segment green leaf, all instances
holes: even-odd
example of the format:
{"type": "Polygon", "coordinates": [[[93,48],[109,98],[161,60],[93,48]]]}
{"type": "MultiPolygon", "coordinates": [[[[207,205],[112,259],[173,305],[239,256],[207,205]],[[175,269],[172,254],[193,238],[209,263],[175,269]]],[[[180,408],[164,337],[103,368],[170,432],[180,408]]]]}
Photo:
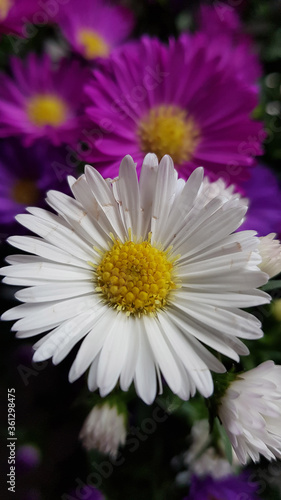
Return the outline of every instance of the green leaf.
{"type": "Polygon", "coordinates": [[[269,282],[262,287],[260,288],[264,291],[269,291],[274,290],[280,288],[281,288],[281,280],[270,280],[269,282]]]}
{"type": "Polygon", "coordinates": [[[225,455],[230,464],[232,465],[233,456],[233,452],[231,443],[224,428],[220,423],[218,418],[216,418],[215,423],[216,426],[220,437],[224,447],[225,455]]]}

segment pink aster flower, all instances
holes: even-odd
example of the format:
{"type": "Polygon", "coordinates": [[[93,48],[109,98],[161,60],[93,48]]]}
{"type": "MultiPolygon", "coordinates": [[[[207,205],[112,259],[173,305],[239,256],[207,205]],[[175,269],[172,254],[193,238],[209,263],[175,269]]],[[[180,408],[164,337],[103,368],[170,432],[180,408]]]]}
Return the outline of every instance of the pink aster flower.
{"type": "Polygon", "coordinates": [[[34,13],[39,10],[38,0],[1,0],[0,5],[0,33],[15,34],[25,38],[25,24],[30,21],[30,19],[34,13]]]}
{"type": "Polygon", "coordinates": [[[224,47],[214,48],[208,36],[200,33],[196,35],[183,35],[177,40],[171,39],[169,45],[165,46],[157,40],[144,37],[138,42],[125,46],[103,61],[102,68],[94,71],[92,83],[85,88],[91,102],[86,110],[93,125],[82,132],[82,140],[86,140],[89,145],[88,160],[93,160],[96,167],[103,168],[103,175],[112,177],[117,174],[120,159],[128,152],[134,156],[140,165],[146,153],[153,152],[160,158],[167,153],[172,157],[180,176],[185,179],[197,166],[204,165],[207,174],[212,181],[223,176],[227,183],[237,184],[249,175],[248,169],[254,164],[254,156],[262,153],[261,143],[263,138],[262,124],[251,119],[250,115],[257,104],[257,89],[234,70],[231,58],[224,56],[224,47]]]}
{"type": "Polygon", "coordinates": [[[37,139],[42,138],[47,139],[55,145],[65,142],[70,142],[75,139],[82,124],[82,86],[85,82],[87,70],[82,68],[77,61],[62,61],[58,67],[54,67],[50,58],[46,55],[39,57],[31,53],[25,61],[15,58],[11,60],[12,77],[8,76],[3,73],[0,76],[0,137],[15,136],[22,136],[25,145],[29,145],[37,139]]]}
{"type": "Polygon", "coordinates": [[[87,59],[91,59],[108,56],[112,48],[119,44],[130,35],[134,24],[134,19],[132,13],[127,9],[121,6],[116,6],[112,5],[108,2],[100,0],[69,0],[65,7],[61,9],[58,21],[60,27],[63,34],[71,46],[73,50],[87,59]]]}
{"type": "Polygon", "coordinates": [[[230,57],[233,68],[236,72],[249,81],[254,81],[262,75],[262,69],[255,48],[252,38],[244,32],[240,18],[236,10],[229,5],[218,2],[214,6],[205,5],[201,6],[199,18],[199,29],[210,37],[213,47],[220,52],[222,45],[224,49],[223,53],[226,58],[230,57]]]}

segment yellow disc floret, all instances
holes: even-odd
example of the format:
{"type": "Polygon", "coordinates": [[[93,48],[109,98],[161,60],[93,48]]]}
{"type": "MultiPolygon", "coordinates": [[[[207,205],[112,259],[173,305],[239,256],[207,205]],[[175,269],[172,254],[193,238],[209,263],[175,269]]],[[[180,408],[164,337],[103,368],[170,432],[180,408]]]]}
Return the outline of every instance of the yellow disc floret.
{"type": "Polygon", "coordinates": [[[0,0],[0,21],[1,21],[5,20],[8,15],[10,10],[13,5],[13,4],[12,0],[0,0]]]}
{"type": "Polygon", "coordinates": [[[27,205],[36,204],[39,199],[39,191],[36,184],[33,180],[26,179],[22,179],[17,181],[14,185],[12,189],[12,194],[11,192],[12,199],[18,203],[27,205]]]}
{"type": "Polygon", "coordinates": [[[170,155],[175,163],[179,165],[191,159],[193,153],[200,139],[200,131],[193,118],[188,115],[187,111],[177,106],[171,105],[162,105],[152,109],[141,121],[138,128],[138,133],[140,141],[140,146],[143,152],[147,153],[152,152],[156,154],[160,160],[166,154],[170,155]]]}
{"type": "Polygon", "coordinates": [[[102,259],[96,270],[97,286],[96,290],[101,293],[106,301],[112,306],[129,314],[141,314],[154,313],[159,309],[163,308],[167,303],[169,292],[177,287],[174,281],[175,277],[174,263],[176,259],[172,259],[168,250],[165,252],[151,245],[150,241],[144,241],[137,243],[130,241],[122,243],[115,239],[112,248],[104,254],[102,259]]]}
{"type": "Polygon", "coordinates": [[[59,97],[55,95],[49,94],[42,94],[34,96],[28,101],[27,106],[27,114],[30,121],[36,126],[41,127],[49,125],[50,126],[57,127],[61,125],[66,121],[67,117],[68,109],[67,105],[64,100],[59,97]]]}
{"type": "Polygon", "coordinates": [[[98,57],[105,57],[109,55],[110,49],[109,45],[105,41],[101,36],[94,31],[89,29],[81,29],[78,33],[77,40],[79,44],[83,47],[84,52],[84,56],[88,59],[92,59],[98,57]]]}

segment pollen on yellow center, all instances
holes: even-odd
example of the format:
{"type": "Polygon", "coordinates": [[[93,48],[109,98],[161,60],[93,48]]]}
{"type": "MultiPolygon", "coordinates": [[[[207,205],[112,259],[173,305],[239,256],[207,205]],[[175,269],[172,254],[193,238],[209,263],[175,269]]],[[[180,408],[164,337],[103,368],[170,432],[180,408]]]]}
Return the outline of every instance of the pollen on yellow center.
{"type": "Polygon", "coordinates": [[[84,52],[84,56],[88,59],[92,59],[96,57],[105,57],[109,55],[110,49],[109,45],[105,41],[101,36],[94,31],[89,29],[81,29],[78,34],[77,40],[79,44],[83,46],[84,52]]]}
{"type": "Polygon", "coordinates": [[[187,111],[177,106],[171,105],[162,105],[152,109],[141,121],[138,128],[138,134],[140,141],[141,150],[146,153],[151,152],[155,153],[160,160],[166,154],[170,155],[175,163],[179,165],[191,159],[200,139],[200,131],[193,118],[188,115],[187,111]]]}
{"type": "Polygon", "coordinates": [[[10,10],[13,5],[13,1],[11,0],[0,0],[0,21],[1,21],[5,20],[10,10]]]}
{"type": "Polygon", "coordinates": [[[39,191],[36,184],[33,180],[26,179],[22,179],[17,181],[14,185],[12,189],[12,194],[11,192],[12,199],[18,203],[26,205],[32,204],[36,204],[39,198],[39,191]]]}
{"type": "Polygon", "coordinates": [[[140,315],[141,314],[154,313],[166,305],[170,291],[176,288],[175,279],[174,263],[176,259],[172,259],[167,249],[166,253],[151,245],[150,241],[144,241],[137,243],[130,241],[121,243],[116,239],[111,249],[104,254],[102,259],[96,270],[97,286],[96,290],[102,293],[104,299],[113,307],[120,311],[125,311],[127,315],[134,314],[140,315]]]}
{"type": "Polygon", "coordinates": [[[42,95],[37,95],[30,98],[27,104],[27,114],[30,121],[36,126],[41,127],[49,125],[50,126],[57,127],[61,125],[66,121],[68,109],[67,105],[64,100],[59,97],[55,95],[49,94],[40,94],[42,95]]]}

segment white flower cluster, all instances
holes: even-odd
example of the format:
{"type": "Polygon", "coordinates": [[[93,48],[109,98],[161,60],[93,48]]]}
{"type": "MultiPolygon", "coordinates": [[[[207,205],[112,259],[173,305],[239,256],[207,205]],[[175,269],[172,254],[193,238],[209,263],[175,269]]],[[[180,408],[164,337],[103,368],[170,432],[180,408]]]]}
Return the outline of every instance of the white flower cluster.
{"type": "Polygon", "coordinates": [[[269,461],[276,458],[281,458],[281,366],[275,365],[273,361],[266,361],[257,367],[240,375],[231,383],[222,399],[218,412],[221,421],[226,430],[235,451],[241,463],[245,464],[249,456],[256,463],[261,455],[265,456],[269,461]]]}

